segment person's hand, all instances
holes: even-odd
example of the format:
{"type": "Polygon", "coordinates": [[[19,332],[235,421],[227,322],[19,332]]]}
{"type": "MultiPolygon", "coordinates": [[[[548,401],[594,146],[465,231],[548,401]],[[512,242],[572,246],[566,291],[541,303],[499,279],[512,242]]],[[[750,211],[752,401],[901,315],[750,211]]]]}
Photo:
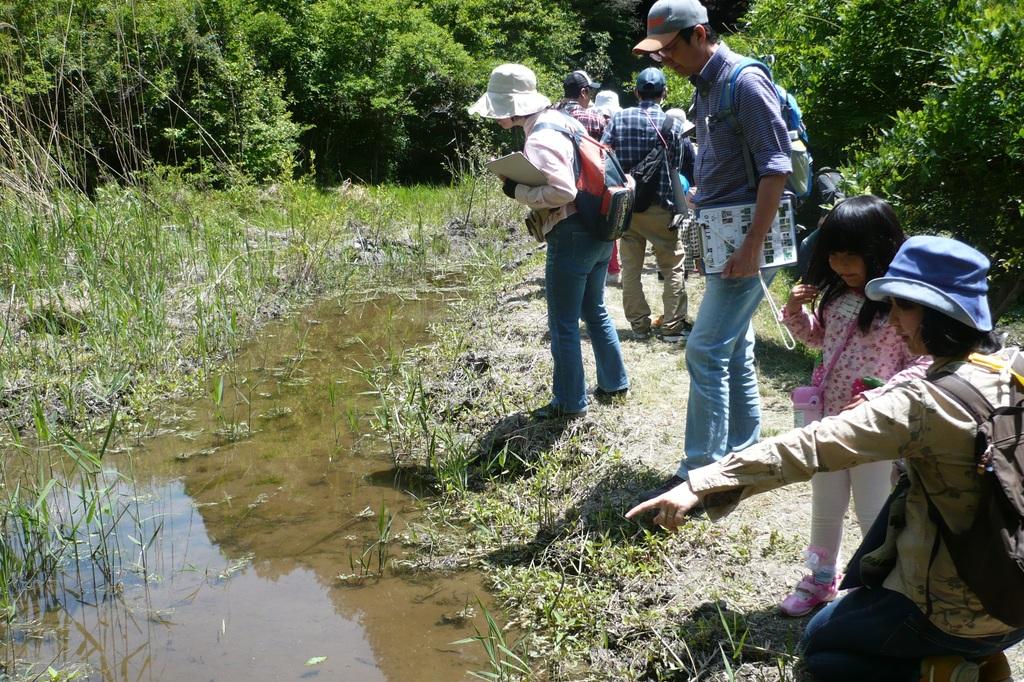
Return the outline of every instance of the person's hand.
{"type": "Polygon", "coordinates": [[[653,523],[673,532],[679,527],[685,519],[688,512],[700,504],[700,500],[691,488],[689,482],[684,482],[659,496],[638,504],[626,513],[626,518],[631,520],[646,512],[657,510],[653,523]]]}
{"type": "Polygon", "coordinates": [[[794,286],[791,291],[785,307],[785,312],[789,315],[797,313],[805,303],[810,303],[818,295],[819,289],[812,285],[800,283],[794,286]]]}
{"type": "Polygon", "coordinates": [[[749,277],[757,275],[759,271],[762,245],[758,243],[754,243],[749,239],[745,239],[727,260],[720,276],[725,279],[749,277]]]}
{"type": "Polygon", "coordinates": [[[691,187],[685,196],[685,200],[688,207],[691,211],[696,211],[696,206],[693,200],[694,200],[698,189],[694,186],[691,187]]]}
{"type": "Polygon", "coordinates": [[[516,199],[516,188],[518,183],[508,178],[504,178],[503,183],[502,190],[505,195],[512,199],[516,199]]]}

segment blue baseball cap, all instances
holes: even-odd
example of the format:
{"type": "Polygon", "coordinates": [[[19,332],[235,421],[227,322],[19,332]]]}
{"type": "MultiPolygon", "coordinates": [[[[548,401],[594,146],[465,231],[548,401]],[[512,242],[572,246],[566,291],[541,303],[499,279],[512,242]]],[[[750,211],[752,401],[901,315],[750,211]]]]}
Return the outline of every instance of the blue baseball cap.
{"type": "Polygon", "coordinates": [[[636,88],[638,92],[645,94],[657,94],[665,90],[666,84],[666,80],[663,71],[656,67],[648,67],[641,71],[636,80],[636,88]]]}
{"type": "Polygon", "coordinates": [[[987,297],[988,286],[987,279],[990,262],[982,253],[958,240],[934,236],[915,236],[907,239],[896,254],[885,275],[867,282],[864,294],[873,300],[882,300],[889,297],[905,299],[939,311],[971,327],[984,332],[991,331],[993,327],[987,297]]]}

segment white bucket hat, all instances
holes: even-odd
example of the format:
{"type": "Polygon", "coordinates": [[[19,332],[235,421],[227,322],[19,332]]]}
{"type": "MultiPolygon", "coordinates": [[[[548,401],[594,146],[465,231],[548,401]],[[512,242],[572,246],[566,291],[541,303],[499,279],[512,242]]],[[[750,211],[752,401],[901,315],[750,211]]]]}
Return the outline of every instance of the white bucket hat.
{"type": "Polygon", "coordinates": [[[487,90],[467,111],[471,114],[476,114],[485,118],[500,119],[534,114],[550,106],[551,100],[537,92],[536,77],[532,70],[520,64],[502,64],[491,72],[487,90]]]}
{"type": "Polygon", "coordinates": [[[687,133],[695,128],[695,124],[688,119],[685,111],[680,108],[671,108],[665,112],[666,116],[672,117],[677,119],[683,124],[683,134],[687,133]]]}
{"type": "Polygon", "coordinates": [[[598,92],[594,101],[594,107],[604,113],[610,116],[621,110],[618,94],[614,91],[610,90],[603,90],[598,92]]]}

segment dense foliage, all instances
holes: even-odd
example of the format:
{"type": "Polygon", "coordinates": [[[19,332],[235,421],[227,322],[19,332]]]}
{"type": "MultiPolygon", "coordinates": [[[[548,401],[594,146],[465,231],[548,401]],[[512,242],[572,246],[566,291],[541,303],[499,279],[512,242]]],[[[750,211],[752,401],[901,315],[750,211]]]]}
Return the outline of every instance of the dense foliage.
{"type": "Polygon", "coordinates": [[[7,138],[0,148],[7,166],[34,172],[45,158],[80,186],[90,188],[105,176],[128,177],[151,161],[182,166],[200,180],[222,181],[236,171],[256,180],[291,174],[296,161],[328,183],[348,176],[368,180],[441,178],[444,165],[471,144],[467,107],[485,86],[491,68],[504,61],[521,61],[535,68],[547,93],[559,96],[564,72],[584,65],[600,77],[611,71],[612,57],[630,59],[619,37],[633,28],[635,0],[606,0],[602,2],[527,0],[512,5],[501,0],[272,0],[258,3],[247,0],[81,0],[13,0],[0,3],[0,114],[7,138]]]}
{"type": "Polygon", "coordinates": [[[750,13],[743,46],[758,54],[775,54],[778,79],[796,92],[805,112],[818,165],[841,165],[855,191],[872,191],[890,200],[897,208],[909,233],[950,233],[977,246],[994,260],[992,301],[999,315],[1019,300],[1024,282],[1024,8],[1010,0],[812,0],[800,3],[783,0],[760,0],[750,13]]]}
{"type": "MultiPolygon", "coordinates": [[[[469,117],[465,108],[484,88],[491,68],[502,61],[522,61],[536,70],[543,91],[556,100],[566,71],[581,67],[620,92],[627,105],[633,76],[645,64],[628,55],[650,0],[524,0],[514,3],[497,0],[243,0],[0,0],[0,186],[25,189],[72,184],[90,190],[109,178],[130,180],[154,163],[180,166],[194,181],[222,183],[236,177],[266,180],[312,172],[324,184],[348,178],[371,182],[439,180],[461,167],[472,149],[514,145],[515,137],[469,117]]],[[[1020,185],[1024,136],[1022,8],[1010,0],[758,0],[752,4],[739,33],[725,38],[737,49],[753,55],[774,55],[777,79],[796,93],[805,113],[818,166],[842,166],[854,189],[873,190],[896,203],[910,232],[947,231],[978,245],[996,260],[996,306],[1001,312],[1020,293],[1024,246],[1024,217],[1020,185]]],[[[726,31],[746,2],[709,2],[712,23],[726,31]]],[[[671,75],[669,104],[685,107],[693,91],[684,79],[671,75]]]]}

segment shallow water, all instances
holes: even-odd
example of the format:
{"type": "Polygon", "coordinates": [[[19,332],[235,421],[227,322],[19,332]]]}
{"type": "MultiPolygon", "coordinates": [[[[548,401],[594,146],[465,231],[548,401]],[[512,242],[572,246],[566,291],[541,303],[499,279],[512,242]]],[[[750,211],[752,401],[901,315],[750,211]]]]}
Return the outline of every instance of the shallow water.
{"type": "Polygon", "coordinates": [[[81,562],[54,586],[18,603],[17,628],[6,634],[7,661],[31,662],[37,670],[83,665],[89,680],[458,680],[487,667],[479,644],[452,644],[486,628],[476,598],[487,602],[478,576],[465,571],[447,576],[404,574],[394,568],[403,553],[398,538],[418,516],[415,496],[396,484],[384,443],[364,437],[376,401],[364,377],[352,368],[376,366],[426,338],[426,325],[445,313],[443,301],[391,298],[356,304],[324,302],[287,321],[273,323],[233,362],[220,391],[215,380],[208,398],[154,410],[149,429],[157,434],[122,443],[104,459],[103,479],[116,487],[119,506],[128,509],[105,544],[118,554],[114,581],[102,581],[97,563],[81,562]],[[380,516],[383,509],[393,517],[390,543],[379,553],[380,516]],[[390,567],[377,577],[381,562],[390,567]]]}

